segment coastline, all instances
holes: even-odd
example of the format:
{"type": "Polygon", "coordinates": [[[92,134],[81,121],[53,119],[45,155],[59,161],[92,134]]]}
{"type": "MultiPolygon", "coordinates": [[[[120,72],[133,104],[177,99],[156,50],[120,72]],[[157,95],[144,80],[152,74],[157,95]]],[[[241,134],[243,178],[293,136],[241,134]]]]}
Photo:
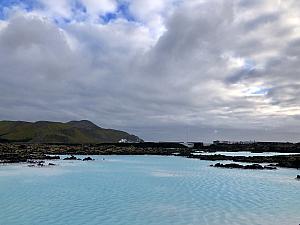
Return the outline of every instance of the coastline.
{"type": "MultiPolygon", "coordinates": [[[[0,163],[15,163],[45,160],[60,159],[59,155],[150,155],[173,156],[177,156],[202,160],[211,161],[227,161],[258,164],[267,163],[272,167],[281,167],[299,169],[300,167],[300,154],[266,156],[232,156],[217,154],[212,155],[198,154],[194,154],[204,149],[175,148],[171,148],[159,146],[153,147],[145,146],[147,147],[139,147],[132,145],[125,146],[116,144],[86,145],[49,144],[22,144],[0,143],[0,163]]],[[[236,148],[232,148],[233,152],[239,152],[236,148]]],[[[208,148],[209,152],[214,152],[216,145],[213,150],[208,148]]],[[[245,149],[238,149],[241,151],[245,151],[245,149]]],[[[228,147],[224,149],[226,150],[229,152],[228,147]]],[[[254,166],[253,169],[257,169],[254,166]]]]}

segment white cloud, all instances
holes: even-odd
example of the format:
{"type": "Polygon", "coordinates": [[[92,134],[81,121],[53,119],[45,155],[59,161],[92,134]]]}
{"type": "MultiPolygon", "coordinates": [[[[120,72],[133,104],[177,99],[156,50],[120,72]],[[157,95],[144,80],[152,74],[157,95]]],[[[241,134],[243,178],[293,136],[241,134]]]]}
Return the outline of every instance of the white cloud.
{"type": "Polygon", "coordinates": [[[146,0],[142,1],[138,0],[131,0],[130,3],[129,8],[134,17],[135,17],[149,28],[151,32],[153,37],[157,39],[166,31],[165,24],[165,22],[166,18],[172,14],[174,10],[176,2],[180,2],[177,0],[146,0]]]}
{"type": "Polygon", "coordinates": [[[5,21],[1,21],[0,19],[0,31],[5,28],[6,28],[6,27],[8,23],[5,21]]]}
{"type": "MultiPolygon", "coordinates": [[[[118,18],[106,24],[101,24],[95,20],[75,21],[70,1],[43,1],[47,9],[28,12],[15,8],[8,20],[0,23],[0,117],[4,119],[13,119],[36,120],[43,119],[64,120],[88,118],[104,126],[131,129],[135,127],[138,134],[147,139],[150,134],[145,132],[153,128],[153,124],[161,130],[176,131],[178,138],[186,126],[197,127],[205,137],[204,131],[209,132],[215,137],[229,137],[221,129],[229,129],[232,135],[236,135],[235,129],[255,137],[255,132],[249,133],[248,128],[263,132],[267,128],[270,132],[264,138],[278,137],[276,130],[299,132],[299,91],[300,83],[299,76],[300,30],[298,26],[300,18],[300,8],[296,1],[290,0],[283,1],[263,0],[258,1],[234,0],[188,1],[134,1],[129,1],[129,10],[137,20],[129,21],[124,18],[118,18]],[[57,17],[69,17],[72,22],[58,25],[52,21],[57,17]]],[[[81,1],[87,8],[87,14],[91,19],[99,14],[117,10],[117,1],[81,1]]]]}
{"type": "Polygon", "coordinates": [[[71,7],[70,0],[50,0],[52,1],[46,0],[40,0],[41,3],[45,6],[45,10],[44,13],[46,13],[46,16],[55,17],[61,17],[70,18],[71,16],[71,7]]]}
{"type": "Polygon", "coordinates": [[[88,13],[92,14],[93,15],[101,14],[105,12],[113,12],[116,10],[117,6],[117,2],[114,0],[100,0],[102,1],[96,0],[82,0],[82,2],[87,8],[88,13]]]}

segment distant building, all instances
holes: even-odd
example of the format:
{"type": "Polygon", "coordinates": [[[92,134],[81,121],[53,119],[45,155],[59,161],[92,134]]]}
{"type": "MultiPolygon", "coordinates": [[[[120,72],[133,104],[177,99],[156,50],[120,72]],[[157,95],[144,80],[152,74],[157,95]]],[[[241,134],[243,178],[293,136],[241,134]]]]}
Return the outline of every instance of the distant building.
{"type": "Polygon", "coordinates": [[[128,143],[130,142],[126,139],[122,139],[117,142],[121,143],[128,143]]]}
{"type": "Polygon", "coordinates": [[[143,140],[139,139],[133,140],[128,140],[124,138],[125,139],[121,139],[117,142],[120,143],[143,143],[143,140]]]}

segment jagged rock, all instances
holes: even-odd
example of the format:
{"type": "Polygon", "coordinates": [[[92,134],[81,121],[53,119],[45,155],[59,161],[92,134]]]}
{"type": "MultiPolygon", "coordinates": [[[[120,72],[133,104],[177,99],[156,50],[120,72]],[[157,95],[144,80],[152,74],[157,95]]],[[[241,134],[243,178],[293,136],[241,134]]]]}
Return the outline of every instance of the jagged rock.
{"type": "Polygon", "coordinates": [[[61,156],[51,156],[47,155],[43,158],[49,160],[54,160],[58,159],[59,161],[60,157],[61,156]]]}
{"type": "Polygon", "coordinates": [[[215,165],[211,165],[209,166],[215,167],[226,168],[233,169],[237,168],[238,169],[250,169],[261,170],[265,169],[272,170],[277,169],[276,167],[266,166],[262,166],[258,164],[246,165],[244,166],[239,164],[233,163],[226,164],[216,163],[215,165]]]}
{"type": "Polygon", "coordinates": [[[263,170],[264,168],[264,167],[258,164],[251,164],[253,165],[248,165],[244,166],[244,169],[254,169],[263,170]]]}
{"type": "Polygon", "coordinates": [[[276,170],[278,168],[276,166],[272,166],[268,165],[270,166],[264,166],[264,169],[272,170],[276,170]]]}
{"type": "Polygon", "coordinates": [[[300,180],[300,175],[297,175],[296,179],[299,180],[300,180]]]}
{"type": "Polygon", "coordinates": [[[87,157],[82,160],[84,161],[88,161],[95,160],[90,157],[87,157]]]}
{"type": "Polygon", "coordinates": [[[53,166],[57,164],[52,163],[48,163],[49,166],[53,166]]]}
{"type": "Polygon", "coordinates": [[[227,160],[228,161],[241,162],[258,164],[265,163],[270,163],[266,169],[270,169],[269,166],[274,167],[283,167],[300,169],[300,155],[286,155],[266,156],[230,156],[222,155],[216,154],[218,155],[191,155],[187,157],[189,158],[193,158],[202,160],[217,161],[223,161],[227,160]]]}
{"type": "Polygon", "coordinates": [[[64,158],[63,160],[81,160],[79,159],[73,155],[72,156],[64,158]]]}
{"type": "Polygon", "coordinates": [[[217,163],[213,166],[215,167],[230,168],[243,168],[243,166],[239,164],[233,163],[225,164],[217,163]]]}

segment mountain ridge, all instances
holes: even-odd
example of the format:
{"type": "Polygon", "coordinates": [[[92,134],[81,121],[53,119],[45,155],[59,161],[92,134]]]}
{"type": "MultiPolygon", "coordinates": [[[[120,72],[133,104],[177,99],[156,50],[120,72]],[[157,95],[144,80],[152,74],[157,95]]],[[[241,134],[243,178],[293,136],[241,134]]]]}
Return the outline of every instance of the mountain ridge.
{"type": "Polygon", "coordinates": [[[128,133],[124,131],[112,129],[108,129],[100,127],[88,120],[71,121],[67,122],[43,121],[30,122],[24,121],[14,121],[4,120],[0,122],[0,142],[15,142],[38,143],[62,143],[66,144],[79,143],[77,144],[86,143],[118,143],[121,139],[125,139],[131,142],[139,142],[143,141],[138,137],[134,135],[128,133]]]}

